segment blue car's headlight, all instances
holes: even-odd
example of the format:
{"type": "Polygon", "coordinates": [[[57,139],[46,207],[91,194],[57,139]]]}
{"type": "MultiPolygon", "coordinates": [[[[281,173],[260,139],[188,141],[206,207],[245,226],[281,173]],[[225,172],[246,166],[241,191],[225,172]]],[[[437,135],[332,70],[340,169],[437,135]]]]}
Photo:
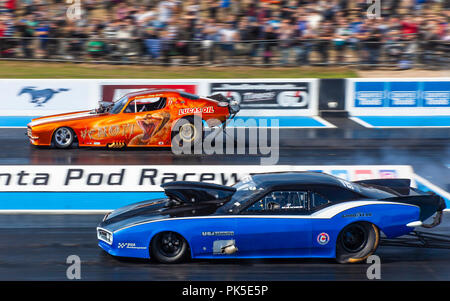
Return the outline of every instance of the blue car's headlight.
{"type": "Polygon", "coordinates": [[[113,233],[109,231],[99,227],[97,229],[97,237],[98,239],[107,243],[110,245],[112,245],[113,239],[113,233]]]}

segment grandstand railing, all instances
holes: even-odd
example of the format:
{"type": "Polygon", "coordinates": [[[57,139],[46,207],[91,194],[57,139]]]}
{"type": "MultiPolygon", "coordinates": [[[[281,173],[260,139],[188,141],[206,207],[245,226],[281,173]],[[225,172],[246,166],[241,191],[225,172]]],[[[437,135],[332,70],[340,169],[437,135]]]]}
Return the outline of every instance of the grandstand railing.
{"type": "Polygon", "coordinates": [[[0,37],[0,60],[32,60],[41,61],[122,64],[194,66],[208,65],[223,66],[302,66],[306,65],[321,66],[325,65],[367,67],[380,67],[448,69],[450,65],[450,41],[386,40],[382,42],[367,42],[354,39],[342,40],[331,39],[311,40],[260,40],[225,42],[220,42],[208,40],[196,41],[184,41],[153,39],[114,39],[92,38],[82,39],[35,37],[0,37]]]}

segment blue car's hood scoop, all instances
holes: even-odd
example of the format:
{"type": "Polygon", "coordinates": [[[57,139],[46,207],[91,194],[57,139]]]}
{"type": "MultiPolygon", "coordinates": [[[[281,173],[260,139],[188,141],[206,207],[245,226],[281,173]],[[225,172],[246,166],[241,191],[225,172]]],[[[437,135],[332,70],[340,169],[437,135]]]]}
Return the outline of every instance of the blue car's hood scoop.
{"type": "Polygon", "coordinates": [[[208,183],[183,181],[176,181],[161,185],[168,197],[184,204],[213,203],[215,204],[228,202],[236,190],[236,188],[227,186],[208,183]]]}

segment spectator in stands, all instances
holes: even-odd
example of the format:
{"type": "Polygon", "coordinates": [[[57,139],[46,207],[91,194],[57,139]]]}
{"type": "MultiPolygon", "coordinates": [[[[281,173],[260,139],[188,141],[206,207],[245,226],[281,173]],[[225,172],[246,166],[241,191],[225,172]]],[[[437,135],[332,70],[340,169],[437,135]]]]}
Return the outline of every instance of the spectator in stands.
{"type": "Polygon", "coordinates": [[[345,17],[341,17],[337,19],[337,20],[333,38],[334,48],[336,52],[336,62],[340,64],[345,62],[345,53],[347,42],[352,33],[350,29],[346,18],[345,17]]]}
{"type": "Polygon", "coordinates": [[[329,54],[331,43],[332,38],[333,40],[333,29],[331,25],[330,21],[326,21],[322,23],[321,23],[318,30],[318,35],[316,38],[317,40],[315,44],[317,50],[321,57],[321,59],[320,63],[323,64],[328,64],[329,62],[329,54]]]}
{"type": "Polygon", "coordinates": [[[54,56],[59,54],[60,50],[61,40],[59,39],[63,37],[63,34],[61,28],[62,22],[56,20],[49,23],[48,34],[48,40],[46,49],[47,51],[45,54],[47,58],[50,58],[54,56]]]}
{"type": "Polygon", "coordinates": [[[106,53],[106,46],[105,42],[101,39],[97,31],[91,35],[91,36],[86,46],[87,48],[87,52],[90,57],[96,60],[102,58],[106,53]]]}
{"type": "Polygon", "coordinates": [[[192,46],[191,42],[193,38],[193,29],[188,21],[189,20],[182,20],[178,22],[177,23],[177,32],[175,38],[177,40],[176,45],[177,52],[182,56],[182,62],[186,64],[188,63],[189,57],[191,54],[191,46],[192,46]]]}
{"type": "Polygon", "coordinates": [[[163,23],[167,23],[170,19],[173,19],[173,15],[176,13],[179,8],[180,2],[179,1],[169,0],[162,0],[161,2],[160,0],[158,7],[158,11],[159,21],[163,23]]]}
{"type": "Polygon", "coordinates": [[[14,13],[16,9],[16,0],[0,0],[0,13],[3,14],[10,13],[14,13]]]}
{"type": "Polygon", "coordinates": [[[137,54],[136,47],[137,47],[136,40],[138,37],[137,33],[137,29],[133,22],[133,17],[127,16],[119,25],[115,37],[118,41],[117,49],[123,60],[128,60],[128,57],[133,56],[137,54]]]}
{"type": "Polygon", "coordinates": [[[130,9],[125,2],[122,2],[118,4],[115,9],[115,19],[120,20],[124,20],[129,15],[130,11],[130,9]]]}
{"type": "Polygon", "coordinates": [[[67,30],[64,36],[69,39],[68,41],[67,50],[68,54],[67,58],[76,60],[81,59],[84,51],[84,47],[86,40],[89,36],[88,35],[87,28],[83,28],[78,26],[68,25],[67,30]]]}
{"type": "Polygon", "coordinates": [[[149,23],[149,21],[154,19],[157,14],[155,10],[140,4],[139,8],[134,11],[131,15],[134,19],[136,23],[137,24],[141,25],[145,25],[149,23]]]}
{"type": "MultiPolygon", "coordinates": [[[[253,62],[255,58],[259,55],[260,48],[260,44],[255,41],[261,40],[263,36],[263,26],[258,23],[256,18],[249,17],[249,25],[247,37],[249,41],[252,41],[249,55],[250,57],[250,61],[253,62]]],[[[242,37],[241,40],[245,40],[242,37]]]]}
{"type": "Polygon", "coordinates": [[[263,47],[263,61],[265,65],[267,65],[271,64],[271,59],[274,55],[274,51],[276,46],[277,46],[277,42],[278,36],[276,30],[270,25],[266,25],[264,26],[263,39],[264,40],[263,47]]]}
{"type": "Polygon", "coordinates": [[[238,39],[238,35],[236,30],[233,26],[233,22],[229,22],[227,23],[223,23],[221,27],[218,32],[220,36],[220,43],[222,51],[223,51],[225,56],[227,57],[228,63],[230,63],[234,55],[234,44],[238,39]]]}
{"type": "Polygon", "coordinates": [[[10,13],[5,13],[0,16],[0,57],[14,57],[14,49],[17,43],[15,39],[12,39],[16,31],[13,15],[10,13]]]}
{"type": "Polygon", "coordinates": [[[279,31],[279,46],[281,50],[281,57],[280,64],[284,66],[285,66],[289,64],[290,54],[292,49],[291,48],[293,44],[293,41],[295,33],[295,25],[291,24],[289,19],[283,19],[282,23],[278,31],[279,31]]]}
{"type": "Polygon", "coordinates": [[[35,37],[39,37],[39,41],[40,49],[43,54],[47,54],[47,47],[49,30],[50,30],[49,22],[48,22],[44,20],[40,20],[36,25],[35,30],[35,37]]]}
{"type": "Polygon", "coordinates": [[[412,18],[409,16],[403,16],[403,17],[400,23],[401,27],[401,35],[417,34],[419,29],[419,26],[421,18],[420,17],[412,18]]]}
{"type": "Polygon", "coordinates": [[[143,37],[145,45],[146,53],[148,55],[149,59],[156,59],[160,57],[162,49],[162,44],[159,36],[155,29],[151,27],[147,27],[145,33],[144,31],[143,37]]]}
{"type": "Polygon", "coordinates": [[[439,50],[440,42],[442,33],[438,23],[435,21],[430,21],[427,27],[427,31],[423,33],[422,37],[423,41],[422,48],[424,52],[423,55],[423,61],[425,65],[434,65],[440,61],[437,54],[439,50]]]}
{"type": "Polygon", "coordinates": [[[380,56],[381,42],[382,37],[381,36],[381,31],[377,24],[375,20],[367,20],[363,27],[361,31],[360,40],[362,43],[362,47],[364,51],[363,56],[363,62],[370,66],[377,64],[380,56]]]}
{"type": "Polygon", "coordinates": [[[30,39],[34,37],[34,33],[35,27],[37,24],[34,20],[34,15],[30,13],[26,19],[22,19],[17,22],[16,27],[18,31],[20,36],[22,37],[21,42],[22,51],[25,58],[33,58],[34,54],[31,48],[30,47],[33,41],[34,40],[30,39]]]}
{"type": "Polygon", "coordinates": [[[208,13],[207,18],[217,21],[220,7],[221,5],[220,1],[214,0],[205,0],[204,3],[204,7],[207,7],[207,11],[208,13]]]}
{"type": "Polygon", "coordinates": [[[215,42],[220,42],[220,35],[218,34],[219,26],[215,22],[214,18],[208,18],[205,22],[202,33],[204,39],[201,44],[203,56],[208,63],[213,63],[215,59],[215,51],[216,47],[215,42]]]}
{"type": "Polygon", "coordinates": [[[6,18],[0,16],[0,57],[4,57],[6,55],[4,55],[7,49],[5,35],[6,27],[5,20],[6,18]]]}

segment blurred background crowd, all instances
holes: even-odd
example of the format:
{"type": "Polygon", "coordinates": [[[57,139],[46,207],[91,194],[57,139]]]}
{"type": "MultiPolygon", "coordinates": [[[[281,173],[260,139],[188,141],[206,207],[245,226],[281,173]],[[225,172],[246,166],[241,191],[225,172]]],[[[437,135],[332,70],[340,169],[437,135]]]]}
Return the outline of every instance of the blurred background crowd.
{"type": "Polygon", "coordinates": [[[37,0],[0,0],[0,57],[4,59],[27,59],[143,63],[173,65],[203,64],[224,65],[281,65],[285,66],[357,64],[367,66],[395,65],[401,68],[409,68],[417,64],[448,68],[450,48],[450,0],[328,0],[324,1],[292,0],[269,1],[259,0],[37,0]]]}

